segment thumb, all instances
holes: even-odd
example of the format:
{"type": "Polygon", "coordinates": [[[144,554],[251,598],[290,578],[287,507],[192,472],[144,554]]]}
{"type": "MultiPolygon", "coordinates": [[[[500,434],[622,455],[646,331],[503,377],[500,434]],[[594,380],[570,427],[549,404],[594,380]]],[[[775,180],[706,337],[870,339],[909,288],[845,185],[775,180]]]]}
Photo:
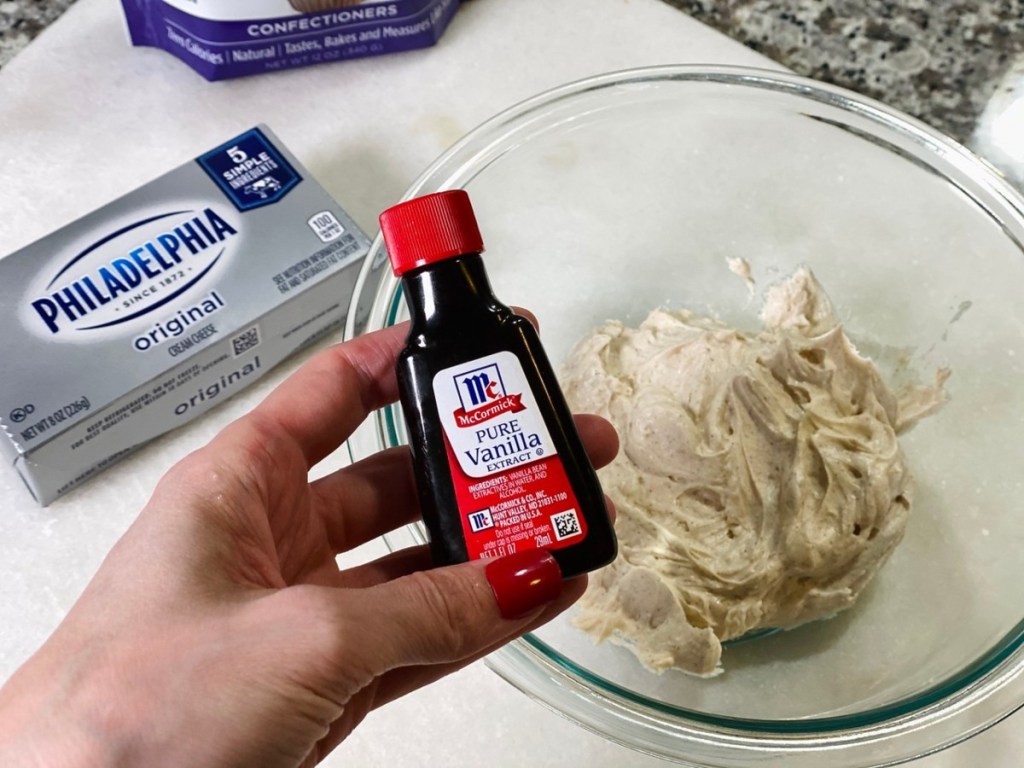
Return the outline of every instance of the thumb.
{"type": "MultiPolygon", "coordinates": [[[[542,549],[533,549],[498,558],[417,572],[358,592],[358,605],[346,605],[346,625],[358,629],[367,642],[362,648],[368,656],[361,662],[377,675],[397,667],[454,662],[475,656],[521,633],[563,593],[563,582],[558,564],[550,553],[542,549]]],[[[575,589],[570,591],[563,609],[579,595],[575,589]]]]}

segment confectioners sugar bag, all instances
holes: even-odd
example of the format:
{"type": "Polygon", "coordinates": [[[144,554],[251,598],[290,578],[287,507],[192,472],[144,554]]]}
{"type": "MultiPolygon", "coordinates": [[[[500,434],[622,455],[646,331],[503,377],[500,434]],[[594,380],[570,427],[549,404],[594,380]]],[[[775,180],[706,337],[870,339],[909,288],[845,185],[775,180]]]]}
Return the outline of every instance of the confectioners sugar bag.
{"type": "Polygon", "coordinates": [[[459,7],[460,0],[233,0],[122,0],[132,44],[160,48],[178,57],[208,80],[218,80],[341,60],[421,48],[436,43],[459,7]]]}

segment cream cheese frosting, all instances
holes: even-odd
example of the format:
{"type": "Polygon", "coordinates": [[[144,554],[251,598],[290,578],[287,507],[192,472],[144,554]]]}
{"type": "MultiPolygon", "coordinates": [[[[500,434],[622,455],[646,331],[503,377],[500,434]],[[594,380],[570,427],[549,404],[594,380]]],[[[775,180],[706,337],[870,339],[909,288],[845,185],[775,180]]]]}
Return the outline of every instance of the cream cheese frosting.
{"type": "Polygon", "coordinates": [[[844,332],[827,295],[809,270],[801,269],[766,293],[760,333],[746,333],[686,311],[655,310],[635,329],[610,320],[578,344],[563,367],[562,385],[572,410],[602,414],[616,426],[622,443],[618,458],[600,473],[602,484],[618,508],[619,557],[593,577],[573,622],[596,638],[626,645],[652,671],[674,668],[703,676],[719,672],[723,642],[763,627],[789,628],[849,608],[902,538],[912,504],[912,481],[897,436],[945,402],[942,371],[933,386],[915,386],[893,393],[872,361],[860,355],[844,332]]]}

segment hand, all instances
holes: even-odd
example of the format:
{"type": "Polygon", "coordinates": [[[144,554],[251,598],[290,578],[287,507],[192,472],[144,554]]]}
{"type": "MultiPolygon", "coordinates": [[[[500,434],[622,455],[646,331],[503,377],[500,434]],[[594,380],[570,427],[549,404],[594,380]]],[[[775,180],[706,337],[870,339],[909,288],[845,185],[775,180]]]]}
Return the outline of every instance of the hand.
{"type": "MultiPolygon", "coordinates": [[[[310,483],[307,472],[341,443],[371,411],[397,399],[394,363],[405,329],[393,328],[324,350],[296,372],[255,409],[170,470],[54,635],[0,691],[0,764],[7,766],[312,766],[324,757],[373,709],[468,664],[563,611],[584,592],[585,577],[563,583],[553,558],[543,551],[431,570],[424,547],[397,552],[371,563],[340,571],[335,556],[418,518],[418,508],[407,449],[390,449],[310,483]]],[[[612,427],[598,417],[580,418],[577,424],[597,466],[610,462],[618,446],[612,427]]]]}

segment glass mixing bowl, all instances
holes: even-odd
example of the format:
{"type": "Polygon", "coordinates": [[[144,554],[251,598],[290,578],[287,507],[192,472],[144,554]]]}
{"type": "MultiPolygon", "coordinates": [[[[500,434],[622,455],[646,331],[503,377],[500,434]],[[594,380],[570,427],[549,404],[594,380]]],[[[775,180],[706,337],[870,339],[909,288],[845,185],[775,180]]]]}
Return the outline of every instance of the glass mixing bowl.
{"type": "MultiPolygon", "coordinates": [[[[511,683],[566,716],[616,742],[691,765],[749,767],[775,757],[791,768],[873,766],[908,760],[959,741],[1007,716],[1024,702],[1024,377],[1024,201],[977,157],[918,122],[848,92],[782,73],[726,68],[661,67],[605,75],[552,90],[494,117],[447,151],[408,189],[407,197],[460,186],[471,193],[488,247],[486,263],[498,297],[536,312],[549,355],[557,365],[578,338],[610,317],[636,324],[655,306],[685,307],[756,329],[759,302],[727,268],[726,258],[748,258],[760,288],[808,264],[828,291],[850,335],[896,385],[912,374],[927,379],[942,365],[951,368],[950,403],[901,440],[917,482],[915,507],[904,540],[853,608],[829,620],[733,644],[724,651],[724,674],[704,681],[678,673],[650,674],[623,647],[593,644],[564,617],[492,655],[487,663],[511,683]]],[[[348,336],[403,321],[405,305],[378,236],[357,285],[348,336]]],[[[405,441],[399,409],[379,411],[349,445],[354,458],[405,441]]],[[[425,540],[423,528],[414,526],[388,538],[392,548],[425,540]]]]}

